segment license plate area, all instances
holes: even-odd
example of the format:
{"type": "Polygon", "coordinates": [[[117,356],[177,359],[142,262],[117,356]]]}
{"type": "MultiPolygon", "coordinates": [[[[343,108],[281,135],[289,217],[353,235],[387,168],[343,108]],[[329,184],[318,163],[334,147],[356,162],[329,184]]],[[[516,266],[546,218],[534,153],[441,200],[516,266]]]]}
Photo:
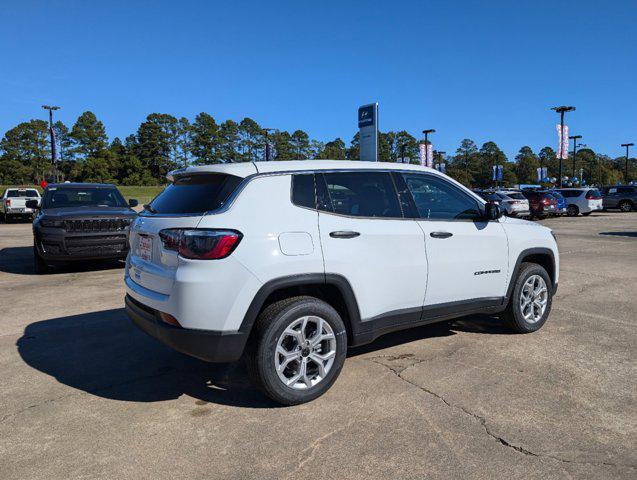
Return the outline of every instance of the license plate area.
{"type": "Polygon", "coordinates": [[[152,237],[144,235],[139,235],[138,250],[138,255],[142,260],[150,262],[152,261],[152,237]]]}

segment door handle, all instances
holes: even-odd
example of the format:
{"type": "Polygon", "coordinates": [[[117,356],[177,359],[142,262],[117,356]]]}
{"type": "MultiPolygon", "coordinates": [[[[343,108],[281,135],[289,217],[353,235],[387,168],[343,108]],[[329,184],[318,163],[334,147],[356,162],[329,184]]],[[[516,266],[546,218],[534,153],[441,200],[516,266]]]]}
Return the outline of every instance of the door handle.
{"type": "Polygon", "coordinates": [[[360,232],[350,231],[334,231],[329,234],[331,238],[336,238],[347,239],[354,238],[360,236],[360,232]]]}
{"type": "Polygon", "coordinates": [[[439,231],[437,232],[432,232],[431,231],[430,236],[434,238],[439,238],[443,239],[451,237],[453,235],[451,232],[447,232],[439,231]]]}

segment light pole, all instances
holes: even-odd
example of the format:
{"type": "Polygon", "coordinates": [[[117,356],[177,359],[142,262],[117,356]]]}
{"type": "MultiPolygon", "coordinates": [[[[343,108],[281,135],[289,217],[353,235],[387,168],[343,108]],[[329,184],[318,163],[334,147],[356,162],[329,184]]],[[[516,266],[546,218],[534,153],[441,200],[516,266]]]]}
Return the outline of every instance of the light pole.
{"type": "Polygon", "coordinates": [[[268,132],[273,131],[273,129],[271,128],[264,128],[261,130],[263,130],[265,138],[265,161],[270,161],[270,147],[268,139],[268,132]]]}
{"type": "Polygon", "coordinates": [[[625,182],[627,185],[629,181],[628,178],[628,172],[629,152],[629,147],[634,146],[634,143],[627,143],[625,144],[621,144],[621,146],[626,148],[625,170],[625,182]]]}
{"type": "MultiPolygon", "coordinates": [[[[560,106],[556,107],[552,107],[551,109],[559,113],[560,113],[560,125],[561,139],[565,138],[564,137],[564,113],[570,111],[576,110],[576,107],[572,106],[560,106]]],[[[560,143],[558,151],[559,161],[559,184],[561,188],[563,184],[563,161],[563,149],[562,145],[563,143],[563,139],[560,143]]]]}
{"type": "Polygon", "coordinates": [[[422,132],[425,136],[425,163],[427,167],[428,165],[428,147],[427,149],[428,143],[428,134],[436,132],[436,130],[434,129],[426,129],[428,130],[423,130],[422,132]]]}
{"type": "MultiPolygon", "coordinates": [[[[576,162],[577,144],[577,140],[582,138],[582,136],[580,135],[573,135],[575,136],[570,136],[569,139],[572,139],[574,142],[573,160],[572,165],[572,177],[575,177],[576,171],[576,162]]],[[[581,178],[580,181],[581,183],[581,178]]]]}
{"type": "Polygon", "coordinates": [[[58,110],[61,108],[58,106],[42,105],[42,108],[49,111],[49,122],[51,145],[51,159],[53,175],[56,183],[58,179],[57,173],[56,154],[55,139],[53,127],[53,110],[58,110]]]}

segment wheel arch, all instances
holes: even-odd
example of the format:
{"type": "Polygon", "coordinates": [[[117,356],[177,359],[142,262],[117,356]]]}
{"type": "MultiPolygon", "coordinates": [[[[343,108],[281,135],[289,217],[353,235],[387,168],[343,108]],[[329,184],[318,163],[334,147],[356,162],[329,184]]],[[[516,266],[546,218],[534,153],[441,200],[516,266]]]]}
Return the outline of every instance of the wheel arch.
{"type": "Polygon", "coordinates": [[[314,274],[301,274],[282,277],[270,280],[261,287],[253,299],[244,317],[239,330],[249,335],[260,312],[266,307],[274,302],[293,296],[304,295],[312,296],[320,299],[331,305],[340,315],[347,329],[348,342],[352,342],[353,336],[352,326],[360,323],[360,314],[356,298],[349,282],[342,275],[318,273],[314,274]]]}
{"type": "Polygon", "coordinates": [[[538,247],[523,250],[518,256],[510,278],[505,301],[508,303],[508,300],[511,296],[515,281],[519,273],[522,263],[526,262],[535,263],[545,268],[551,280],[553,292],[555,292],[557,286],[556,279],[557,275],[555,257],[554,253],[550,248],[538,247]]]}

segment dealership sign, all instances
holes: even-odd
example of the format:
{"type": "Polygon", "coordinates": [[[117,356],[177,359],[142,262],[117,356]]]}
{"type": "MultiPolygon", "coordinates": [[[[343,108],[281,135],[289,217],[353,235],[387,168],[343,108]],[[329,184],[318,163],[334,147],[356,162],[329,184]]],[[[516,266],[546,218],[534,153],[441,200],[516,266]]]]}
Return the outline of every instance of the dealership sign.
{"type": "Polygon", "coordinates": [[[378,161],[378,102],[361,106],[358,110],[358,122],[360,141],[360,160],[365,161],[378,161]]]}

